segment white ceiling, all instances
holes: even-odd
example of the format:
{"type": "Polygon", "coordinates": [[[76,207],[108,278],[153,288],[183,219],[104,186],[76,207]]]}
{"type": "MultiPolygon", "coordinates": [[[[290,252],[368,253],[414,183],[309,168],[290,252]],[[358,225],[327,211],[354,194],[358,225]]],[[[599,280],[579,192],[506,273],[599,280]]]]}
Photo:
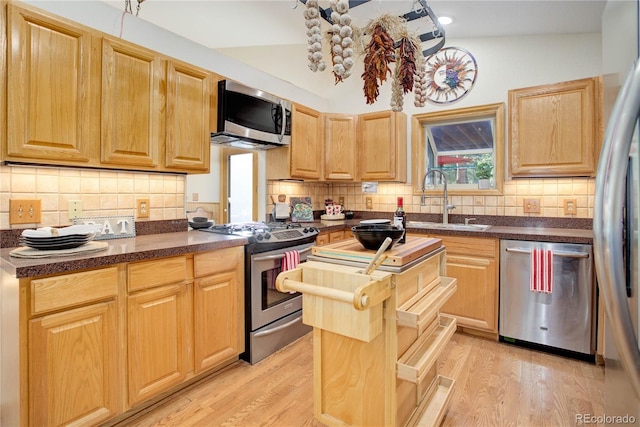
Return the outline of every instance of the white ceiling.
{"type": "MultiPolygon", "coordinates": [[[[300,44],[306,42],[306,29],[303,16],[304,5],[296,0],[145,0],[141,5],[138,17],[213,49],[237,47],[300,44]]],[[[448,15],[454,18],[454,23],[445,27],[446,39],[519,35],[585,33],[600,32],[602,14],[606,1],[590,0],[503,0],[499,1],[479,0],[466,1],[450,0],[426,1],[436,16],[448,15]]],[[[354,24],[363,27],[367,22],[383,13],[403,14],[409,12],[413,6],[414,0],[372,0],[350,10],[354,24]]],[[[410,29],[422,33],[432,31],[429,19],[424,18],[412,22],[410,29]]],[[[102,0],[114,7],[124,10],[124,0],[102,0]]],[[[322,8],[329,8],[328,0],[319,0],[322,8]]],[[[131,0],[134,14],[138,0],[131,0]]]]}

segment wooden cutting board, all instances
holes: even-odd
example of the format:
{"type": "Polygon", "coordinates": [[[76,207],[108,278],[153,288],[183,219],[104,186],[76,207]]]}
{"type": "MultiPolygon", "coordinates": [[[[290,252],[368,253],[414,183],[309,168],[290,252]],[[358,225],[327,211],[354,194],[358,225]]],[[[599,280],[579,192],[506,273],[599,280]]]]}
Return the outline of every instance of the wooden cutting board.
{"type": "MultiPolygon", "coordinates": [[[[381,265],[396,266],[402,266],[411,262],[441,247],[442,243],[441,239],[435,238],[411,236],[407,236],[405,244],[396,244],[390,249],[385,252],[386,258],[381,265]]],[[[364,248],[355,238],[352,238],[333,243],[312,247],[312,254],[321,257],[351,261],[369,263],[377,251],[364,248]]]]}

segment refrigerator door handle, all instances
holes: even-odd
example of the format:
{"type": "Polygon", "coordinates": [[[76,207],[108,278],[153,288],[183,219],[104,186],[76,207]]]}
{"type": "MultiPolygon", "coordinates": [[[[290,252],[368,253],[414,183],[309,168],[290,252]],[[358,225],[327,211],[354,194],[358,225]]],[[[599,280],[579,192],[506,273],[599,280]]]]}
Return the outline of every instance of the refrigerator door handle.
{"type": "Polygon", "coordinates": [[[618,351],[622,365],[638,397],[640,397],[640,354],[627,301],[625,285],[626,277],[623,261],[623,228],[622,217],[626,186],[625,181],[631,144],[640,109],[640,61],[636,61],[616,99],[605,134],[596,179],[593,228],[594,234],[594,255],[596,271],[600,288],[604,298],[606,311],[612,337],[618,351]]]}

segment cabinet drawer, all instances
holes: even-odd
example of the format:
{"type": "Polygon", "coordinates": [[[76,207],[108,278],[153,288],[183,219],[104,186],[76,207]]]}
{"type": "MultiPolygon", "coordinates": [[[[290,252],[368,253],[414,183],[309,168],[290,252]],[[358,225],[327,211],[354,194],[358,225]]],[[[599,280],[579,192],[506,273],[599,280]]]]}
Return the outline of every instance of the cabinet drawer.
{"type": "Polygon", "coordinates": [[[441,272],[440,270],[441,256],[437,255],[431,257],[406,271],[396,276],[396,283],[397,305],[399,307],[406,303],[410,299],[422,291],[428,292],[439,284],[436,280],[439,278],[441,272]]]}
{"type": "Polygon", "coordinates": [[[234,270],[238,265],[243,262],[243,247],[234,247],[203,253],[199,253],[194,256],[194,273],[195,277],[200,277],[215,274],[226,271],[234,270]]]}
{"type": "Polygon", "coordinates": [[[136,263],[133,263],[128,266],[128,291],[134,291],[184,281],[187,276],[187,262],[186,257],[180,256],[136,263]]]}
{"type": "Polygon", "coordinates": [[[442,239],[442,245],[446,247],[447,255],[452,254],[474,255],[491,258],[495,257],[498,244],[498,240],[489,238],[467,237],[443,236],[434,236],[441,239],[442,239]]]}
{"type": "Polygon", "coordinates": [[[399,308],[398,307],[397,313],[398,324],[419,330],[418,335],[422,334],[432,318],[437,315],[438,311],[456,291],[456,278],[442,277],[435,279],[436,284],[423,289],[399,308]]]}
{"type": "Polygon", "coordinates": [[[30,285],[31,293],[31,311],[33,315],[52,310],[69,307],[116,296],[118,286],[118,267],[110,267],[102,269],[64,275],[32,280],[30,285]]]}

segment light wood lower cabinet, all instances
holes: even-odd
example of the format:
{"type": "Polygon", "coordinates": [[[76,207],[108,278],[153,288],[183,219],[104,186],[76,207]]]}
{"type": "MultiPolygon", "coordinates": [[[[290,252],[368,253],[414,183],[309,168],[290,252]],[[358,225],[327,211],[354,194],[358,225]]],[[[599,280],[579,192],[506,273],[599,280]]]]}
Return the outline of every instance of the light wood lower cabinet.
{"type": "Polygon", "coordinates": [[[236,356],[244,351],[244,276],[243,247],[238,247],[200,254],[194,256],[195,283],[194,288],[194,343],[195,369],[196,373],[204,371],[236,356]]]}
{"type": "Polygon", "coordinates": [[[186,375],[187,334],[187,307],[186,302],[187,286],[180,283],[175,285],[163,286],[129,295],[128,300],[127,348],[128,354],[128,386],[129,406],[134,406],[182,382],[186,375]]]}
{"type": "Polygon", "coordinates": [[[28,374],[22,384],[28,398],[28,407],[23,400],[22,425],[38,426],[81,425],[95,425],[107,420],[121,412],[122,366],[118,344],[118,268],[111,267],[102,269],[30,280],[27,285],[30,319],[27,325],[26,348],[28,348],[28,374]]]}
{"type": "Polygon", "coordinates": [[[316,239],[316,244],[319,245],[335,242],[342,240],[347,239],[354,237],[351,229],[346,229],[348,230],[344,230],[329,232],[325,232],[319,233],[316,239]]]}
{"type": "Polygon", "coordinates": [[[243,246],[199,253],[131,263],[67,274],[21,280],[20,318],[21,362],[25,367],[20,373],[20,426],[98,425],[118,417],[130,410],[141,408],[207,374],[235,360],[244,350],[244,253],[243,246]]]}
{"type": "Polygon", "coordinates": [[[498,239],[448,236],[435,236],[441,238],[447,250],[447,260],[446,267],[447,275],[457,279],[458,292],[443,306],[442,312],[456,318],[459,327],[464,329],[469,328],[469,332],[477,331],[497,339],[498,327],[497,317],[498,313],[498,283],[499,243],[498,239]]]}

